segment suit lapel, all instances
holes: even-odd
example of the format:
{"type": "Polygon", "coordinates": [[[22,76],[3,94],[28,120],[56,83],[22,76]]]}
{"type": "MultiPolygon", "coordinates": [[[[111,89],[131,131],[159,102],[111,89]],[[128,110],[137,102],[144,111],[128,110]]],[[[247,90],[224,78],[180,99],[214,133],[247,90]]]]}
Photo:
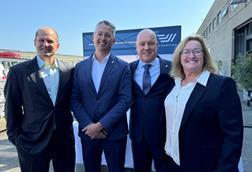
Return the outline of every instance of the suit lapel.
{"type": "MultiPolygon", "coordinates": [[[[155,82],[151,88],[152,89],[153,88],[157,85],[158,86],[159,85],[159,81],[163,79],[163,76],[165,76],[169,73],[170,69],[170,66],[163,61],[162,59],[158,58],[160,62],[160,74],[155,82]]],[[[151,93],[151,90],[150,91],[151,93]]]]}
{"type": "Polygon", "coordinates": [[[39,71],[39,68],[37,63],[36,56],[35,58],[31,60],[31,65],[30,65],[31,67],[27,70],[29,70],[28,75],[28,76],[34,84],[35,85],[36,85],[38,89],[46,99],[51,102],[51,101],[50,97],[48,93],[42,77],[39,71]]]}
{"type": "Polygon", "coordinates": [[[138,93],[139,94],[140,94],[144,95],[143,91],[137,83],[134,78],[136,68],[137,68],[139,61],[139,60],[132,62],[130,65],[132,77],[132,82],[135,88],[138,93]]]}
{"type": "Polygon", "coordinates": [[[59,81],[57,95],[56,102],[55,104],[60,101],[63,94],[63,90],[65,89],[63,89],[65,85],[71,76],[71,72],[67,72],[65,71],[70,70],[60,61],[58,61],[59,69],[59,81]]]}
{"type": "Polygon", "coordinates": [[[99,88],[98,94],[99,94],[102,88],[103,87],[105,82],[110,75],[112,68],[113,70],[114,65],[116,62],[116,58],[112,55],[111,54],[108,60],[102,76],[99,88]]]}
{"type": "Polygon", "coordinates": [[[161,59],[159,59],[160,63],[160,74],[164,74],[167,75],[170,71],[171,66],[170,66],[167,64],[161,59]]]}
{"type": "Polygon", "coordinates": [[[198,83],[197,83],[194,89],[193,90],[192,94],[190,96],[186,105],[182,119],[180,128],[182,128],[189,116],[197,104],[204,93],[206,89],[207,88],[202,85],[198,83]]]}
{"type": "Polygon", "coordinates": [[[154,88],[159,86],[160,82],[163,82],[164,79],[169,73],[171,66],[170,66],[166,63],[159,57],[156,58],[159,59],[160,65],[160,73],[157,79],[153,85],[152,86],[149,92],[150,94],[151,92],[154,88]]]}
{"type": "Polygon", "coordinates": [[[130,64],[132,76],[133,80],[134,78],[134,74],[136,69],[139,62],[139,60],[135,61],[130,64]]]}

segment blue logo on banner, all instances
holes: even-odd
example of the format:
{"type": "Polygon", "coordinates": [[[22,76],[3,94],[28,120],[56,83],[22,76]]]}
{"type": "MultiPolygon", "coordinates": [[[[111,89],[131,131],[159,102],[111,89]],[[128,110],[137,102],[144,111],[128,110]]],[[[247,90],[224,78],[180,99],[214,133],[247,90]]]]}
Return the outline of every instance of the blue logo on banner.
{"type": "MultiPolygon", "coordinates": [[[[179,43],[181,40],[181,26],[171,26],[167,27],[163,27],[149,28],[151,29],[156,33],[158,41],[158,54],[172,54],[176,47],[179,43]]],[[[112,53],[115,55],[136,55],[136,50],[135,43],[137,35],[142,29],[133,29],[131,30],[120,30],[116,31],[116,41],[113,46],[112,49],[112,53]]],[[[91,56],[95,49],[94,45],[92,41],[93,32],[85,32],[87,33],[83,33],[83,44],[84,56],[91,56]]]]}

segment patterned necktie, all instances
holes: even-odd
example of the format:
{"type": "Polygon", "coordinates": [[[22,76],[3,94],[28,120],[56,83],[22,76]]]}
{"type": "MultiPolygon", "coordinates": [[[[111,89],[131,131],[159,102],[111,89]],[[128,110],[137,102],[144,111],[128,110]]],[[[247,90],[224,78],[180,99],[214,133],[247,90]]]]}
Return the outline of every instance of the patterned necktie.
{"type": "Polygon", "coordinates": [[[150,74],[149,69],[151,66],[151,64],[146,64],[143,66],[145,70],[143,74],[143,91],[145,95],[147,95],[151,88],[151,78],[150,74]]]}

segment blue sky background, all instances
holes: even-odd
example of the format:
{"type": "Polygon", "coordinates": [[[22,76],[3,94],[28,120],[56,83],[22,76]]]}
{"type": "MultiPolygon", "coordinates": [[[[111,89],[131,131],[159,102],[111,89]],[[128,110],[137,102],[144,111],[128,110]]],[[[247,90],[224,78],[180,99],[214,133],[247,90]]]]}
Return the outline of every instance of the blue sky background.
{"type": "Polygon", "coordinates": [[[3,0],[0,4],[0,49],[8,49],[26,51],[35,51],[33,42],[35,33],[37,29],[43,26],[50,26],[55,28],[59,33],[61,47],[57,53],[69,55],[83,55],[82,34],[84,32],[93,32],[96,24],[101,20],[105,19],[110,21],[116,26],[117,30],[133,29],[153,27],[157,27],[178,25],[182,25],[182,38],[190,34],[196,33],[196,32],[206,15],[214,1],[215,0],[128,0],[107,0],[105,1],[99,0],[30,0],[3,0]]]}

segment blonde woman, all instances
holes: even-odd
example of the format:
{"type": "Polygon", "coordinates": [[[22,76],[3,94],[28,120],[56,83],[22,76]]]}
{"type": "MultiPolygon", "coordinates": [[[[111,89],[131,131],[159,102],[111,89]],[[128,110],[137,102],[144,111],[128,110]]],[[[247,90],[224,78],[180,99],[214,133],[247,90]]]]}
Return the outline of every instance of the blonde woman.
{"type": "Polygon", "coordinates": [[[201,36],[196,35],[185,38],[176,48],[173,60],[172,75],[175,80],[175,84],[172,90],[165,100],[166,120],[166,138],[165,151],[171,158],[171,167],[173,172],[212,172],[216,171],[221,172],[238,172],[238,164],[241,153],[243,134],[243,127],[241,105],[237,92],[235,83],[232,78],[216,75],[217,71],[212,63],[210,55],[204,42],[201,36]]]}

